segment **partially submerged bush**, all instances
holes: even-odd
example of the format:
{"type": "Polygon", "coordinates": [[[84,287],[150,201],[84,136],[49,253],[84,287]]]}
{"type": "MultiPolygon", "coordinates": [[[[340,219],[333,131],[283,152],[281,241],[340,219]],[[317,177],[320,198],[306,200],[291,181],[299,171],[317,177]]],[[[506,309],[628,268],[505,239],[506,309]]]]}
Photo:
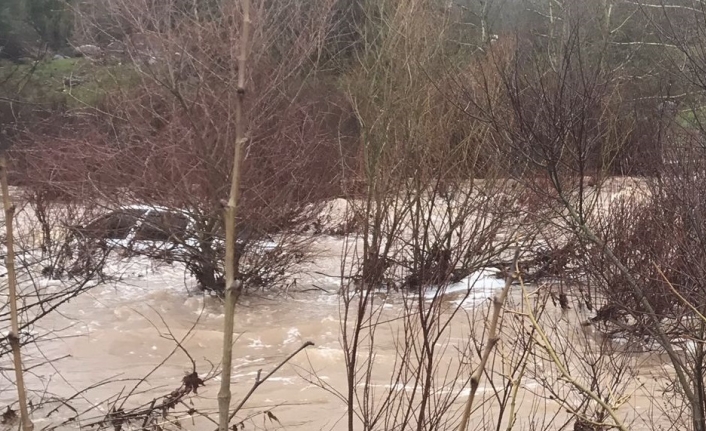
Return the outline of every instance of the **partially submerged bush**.
{"type": "MultiPolygon", "coordinates": [[[[126,63],[137,75],[126,81],[118,80],[105,88],[99,108],[87,107],[73,114],[66,128],[23,134],[26,144],[15,155],[26,172],[38,173],[32,182],[50,184],[89,207],[118,208],[135,203],[185,212],[194,222],[194,242],[179,245],[187,250],[184,259],[164,250],[138,251],[156,258],[181,261],[206,291],[222,289],[223,261],[223,200],[228,196],[233,160],[235,101],[238,92],[237,63],[233,41],[238,39],[239,7],[232,3],[220,3],[201,10],[185,9],[174,3],[160,7],[130,0],[102,3],[103,17],[85,16],[86,20],[110,18],[122,22],[123,34],[111,36],[124,52],[126,63]],[[165,27],[163,17],[168,15],[172,24],[165,27]]],[[[322,65],[316,60],[321,41],[330,29],[332,1],[320,0],[314,5],[293,2],[287,7],[265,1],[254,9],[257,32],[252,35],[253,59],[246,87],[254,89],[247,107],[248,139],[245,150],[237,218],[238,230],[257,234],[243,242],[235,258],[241,281],[247,285],[261,286],[279,282],[288,269],[306,255],[306,240],[293,234],[314,221],[321,202],[340,195],[342,169],[341,156],[349,160],[355,149],[341,133],[341,118],[351,115],[336,87],[323,79],[315,81],[311,78],[322,65]],[[263,254],[258,241],[268,236],[276,237],[277,246],[263,254]]]]}

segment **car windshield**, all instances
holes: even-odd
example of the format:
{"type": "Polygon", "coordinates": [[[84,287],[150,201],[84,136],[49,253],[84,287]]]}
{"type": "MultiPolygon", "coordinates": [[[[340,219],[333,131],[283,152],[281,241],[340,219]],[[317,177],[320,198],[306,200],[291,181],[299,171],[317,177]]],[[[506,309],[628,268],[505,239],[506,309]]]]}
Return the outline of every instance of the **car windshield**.
{"type": "Polygon", "coordinates": [[[173,212],[156,210],[152,210],[143,217],[142,222],[135,236],[135,240],[152,241],[171,241],[176,240],[183,241],[187,235],[187,230],[189,222],[189,218],[184,214],[173,212]]]}
{"type": "Polygon", "coordinates": [[[136,224],[139,219],[144,215],[146,211],[141,209],[120,209],[102,216],[89,223],[85,228],[81,229],[81,233],[88,238],[105,239],[125,239],[136,224]]]}

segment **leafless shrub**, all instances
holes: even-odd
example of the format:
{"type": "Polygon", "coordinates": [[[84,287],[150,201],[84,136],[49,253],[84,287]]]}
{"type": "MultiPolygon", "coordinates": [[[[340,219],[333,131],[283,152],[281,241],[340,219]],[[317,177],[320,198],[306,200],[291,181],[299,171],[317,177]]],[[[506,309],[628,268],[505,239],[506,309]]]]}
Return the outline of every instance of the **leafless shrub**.
{"type": "MultiPolygon", "coordinates": [[[[48,201],[42,202],[45,218],[40,221],[32,205],[23,199],[24,195],[20,192],[13,196],[15,210],[10,214],[13,218],[14,256],[16,283],[17,316],[14,324],[9,302],[5,300],[0,308],[0,326],[4,334],[9,334],[0,343],[1,378],[5,387],[16,385],[17,378],[6,373],[14,367],[8,367],[12,351],[11,345],[15,344],[23,349],[24,355],[23,367],[25,375],[34,380],[36,369],[65,358],[65,356],[44,353],[45,346],[69,336],[70,323],[64,328],[46,324],[59,313],[66,303],[93,288],[102,280],[97,268],[102,266],[101,262],[90,268],[86,267],[80,272],[70,274],[66,277],[59,277],[61,264],[57,257],[57,251],[62,247],[65,230],[61,219],[54,216],[67,210],[64,206],[48,201]],[[11,326],[15,328],[16,337],[10,330],[11,326]],[[49,231],[50,237],[43,236],[49,231]]],[[[49,401],[47,394],[40,392],[32,385],[27,385],[29,415],[49,401]]],[[[4,298],[8,298],[8,272],[3,264],[2,284],[0,282],[0,292],[4,298]]],[[[13,409],[8,407],[8,417],[13,409]]]]}
{"type": "MultiPolygon", "coordinates": [[[[185,211],[195,222],[200,241],[183,261],[205,290],[221,290],[223,251],[216,240],[223,235],[221,200],[227,195],[232,159],[222,156],[234,141],[234,102],[237,92],[236,52],[231,41],[237,40],[239,8],[234,3],[187,10],[174,3],[157,6],[131,0],[100,2],[101,15],[82,14],[86,41],[95,36],[101,21],[114,20],[123,30],[113,41],[123,47],[122,66],[114,59],[119,76],[109,85],[97,109],[85,109],[80,120],[72,122],[85,131],[85,139],[72,137],[45,148],[41,134],[32,135],[37,144],[23,151],[27,166],[51,174],[51,185],[94,206],[116,208],[136,203],[185,211]]],[[[252,241],[243,241],[236,266],[246,287],[270,286],[281,281],[283,273],[307,254],[307,238],[296,234],[303,226],[313,223],[323,201],[340,194],[342,165],[353,154],[346,136],[339,134],[339,124],[347,115],[332,84],[310,78],[324,66],[319,59],[326,35],[332,24],[332,1],[325,0],[313,5],[256,2],[253,7],[254,32],[251,49],[251,70],[247,75],[247,87],[253,90],[246,107],[248,127],[244,161],[238,225],[252,234],[252,241]],[[258,247],[255,240],[268,236],[276,238],[277,251],[255,257],[258,247]]]]}
{"type": "MultiPolygon", "coordinates": [[[[345,254],[341,267],[341,332],[346,364],[346,392],[339,392],[320,381],[347,404],[347,429],[390,429],[402,426],[431,430],[456,428],[462,419],[457,403],[471,381],[472,369],[478,365],[472,350],[472,340],[461,335],[459,341],[450,341],[457,322],[463,321],[464,307],[473,302],[474,290],[484,268],[508,258],[506,251],[528,240],[506,221],[518,214],[514,210],[517,196],[509,181],[496,171],[484,137],[491,136],[489,125],[480,121],[460,121],[463,115],[446,95],[452,85],[440,53],[428,40],[444,39],[447,17],[428,1],[401,5],[391,2],[365,3],[374,22],[361,29],[361,41],[378,41],[362,45],[358,64],[347,77],[347,91],[361,128],[362,142],[359,179],[365,186],[364,196],[350,196],[351,211],[363,222],[359,233],[347,236],[345,254]],[[377,334],[391,330],[395,346],[393,364],[376,364],[377,334]]],[[[485,340],[491,352],[496,340],[485,340]]]]}
{"type": "MultiPolygon", "coordinates": [[[[703,412],[699,387],[690,382],[701,381],[699,359],[694,367],[683,357],[680,337],[700,337],[694,327],[684,331],[681,322],[693,320],[694,314],[687,304],[700,298],[695,269],[700,267],[699,245],[690,241],[697,237],[689,220],[699,201],[676,202],[674,191],[692,187],[696,196],[695,172],[664,170],[659,160],[653,160],[655,171],[662,172],[657,178],[644,180],[647,192],[634,185],[613,189],[618,180],[608,180],[607,175],[615,170],[617,157],[630,141],[635,121],[626,115],[622,78],[625,70],[605,61],[613,34],[603,28],[604,45],[586,38],[586,29],[595,24],[579,18],[584,15],[583,5],[567,3],[566,8],[559,10],[563,23],[552,27],[547,43],[528,44],[518,53],[514,64],[498,67],[505,88],[508,111],[492,111],[480,104],[476,104],[493,124],[499,136],[506,136],[510,154],[521,153],[529,170],[545,176],[548,188],[524,175],[519,179],[549,211],[542,212],[537,222],[545,223],[544,231],[561,249],[570,244],[578,251],[574,281],[583,297],[582,306],[597,310],[592,322],[600,322],[633,342],[654,343],[665,353],[676,371],[668,378],[683,395],[690,408],[693,429],[703,429],[703,412]],[[548,55],[536,55],[546,49],[548,55]]],[[[688,166],[691,156],[675,157],[673,166],[688,166]]],[[[678,141],[685,135],[673,134],[678,141]]]]}

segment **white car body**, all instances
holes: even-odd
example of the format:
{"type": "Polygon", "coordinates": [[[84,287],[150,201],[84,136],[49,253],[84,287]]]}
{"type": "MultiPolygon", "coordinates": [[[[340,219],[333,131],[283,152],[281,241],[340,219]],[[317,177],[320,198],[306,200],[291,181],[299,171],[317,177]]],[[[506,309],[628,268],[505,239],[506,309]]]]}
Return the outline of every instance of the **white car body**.
{"type": "MultiPolygon", "coordinates": [[[[121,213],[135,219],[125,236],[120,238],[110,237],[100,239],[109,249],[128,249],[139,253],[153,251],[165,250],[185,252],[189,249],[198,251],[199,243],[197,236],[196,222],[186,211],[158,206],[136,205],[127,205],[111,211],[91,221],[87,226],[98,223],[103,219],[108,220],[112,216],[120,217],[121,213]],[[184,232],[183,238],[179,238],[155,225],[158,232],[169,235],[170,239],[145,239],[138,236],[149,228],[149,218],[155,215],[166,215],[183,217],[185,225],[178,228],[184,232]]],[[[268,251],[277,247],[277,243],[273,241],[255,241],[257,250],[268,251]]],[[[216,236],[213,240],[216,244],[223,245],[224,239],[216,236]]]]}

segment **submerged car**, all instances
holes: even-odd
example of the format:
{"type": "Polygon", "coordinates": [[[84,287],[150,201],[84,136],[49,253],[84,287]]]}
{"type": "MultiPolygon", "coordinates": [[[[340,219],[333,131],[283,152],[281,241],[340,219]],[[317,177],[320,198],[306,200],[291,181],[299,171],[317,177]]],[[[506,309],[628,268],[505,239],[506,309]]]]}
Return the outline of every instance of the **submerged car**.
{"type": "MultiPolygon", "coordinates": [[[[179,257],[174,255],[185,254],[189,255],[201,252],[205,248],[220,249],[224,248],[224,239],[219,230],[213,229],[209,233],[199,226],[196,220],[186,212],[176,209],[154,206],[132,205],[118,208],[96,218],[84,226],[75,226],[70,229],[69,247],[82,249],[98,247],[104,250],[117,250],[158,257],[179,257]]],[[[253,243],[258,250],[269,250],[277,246],[270,238],[258,238],[250,229],[241,229],[236,240],[236,247],[242,250],[246,243],[253,243]]]]}
{"type": "MultiPolygon", "coordinates": [[[[124,257],[142,256],[170,263],[179,261],[196,280],[199,287],[205,291],[221,294],[225,291],[225,241],[220,214],[197,219],[188,212],[172,208],[138,205],[131,205],[117,208],[99,216],[83,226],[74,226],[70,228],[60,257],[54,266],[48,269],[53,274],[100,276],[106,275],[103,271],[108,258],[115,252],[124,257]]],[[[286,267],[301,258],[292,242],[278,235],[276,241],[268,235],[246,227],[238,227],[238,235],[236,239],[237,269],[237,279],[245,285],[262,287],[272,285],[284,277],[286,267]]]]}
{"type": "Polygon", "coordinates": [[[100,242],[103,247],[128,249],[137,251],[155,248],[164,248],[169,249],[180,246],[196,246],[195,241],[198,237],[194,220],[187,214],[183,212],[160,207],[155,207],[134,205],[122,207],[100,216],[83,226],[72,227],[72,240],[100,242]]]}

